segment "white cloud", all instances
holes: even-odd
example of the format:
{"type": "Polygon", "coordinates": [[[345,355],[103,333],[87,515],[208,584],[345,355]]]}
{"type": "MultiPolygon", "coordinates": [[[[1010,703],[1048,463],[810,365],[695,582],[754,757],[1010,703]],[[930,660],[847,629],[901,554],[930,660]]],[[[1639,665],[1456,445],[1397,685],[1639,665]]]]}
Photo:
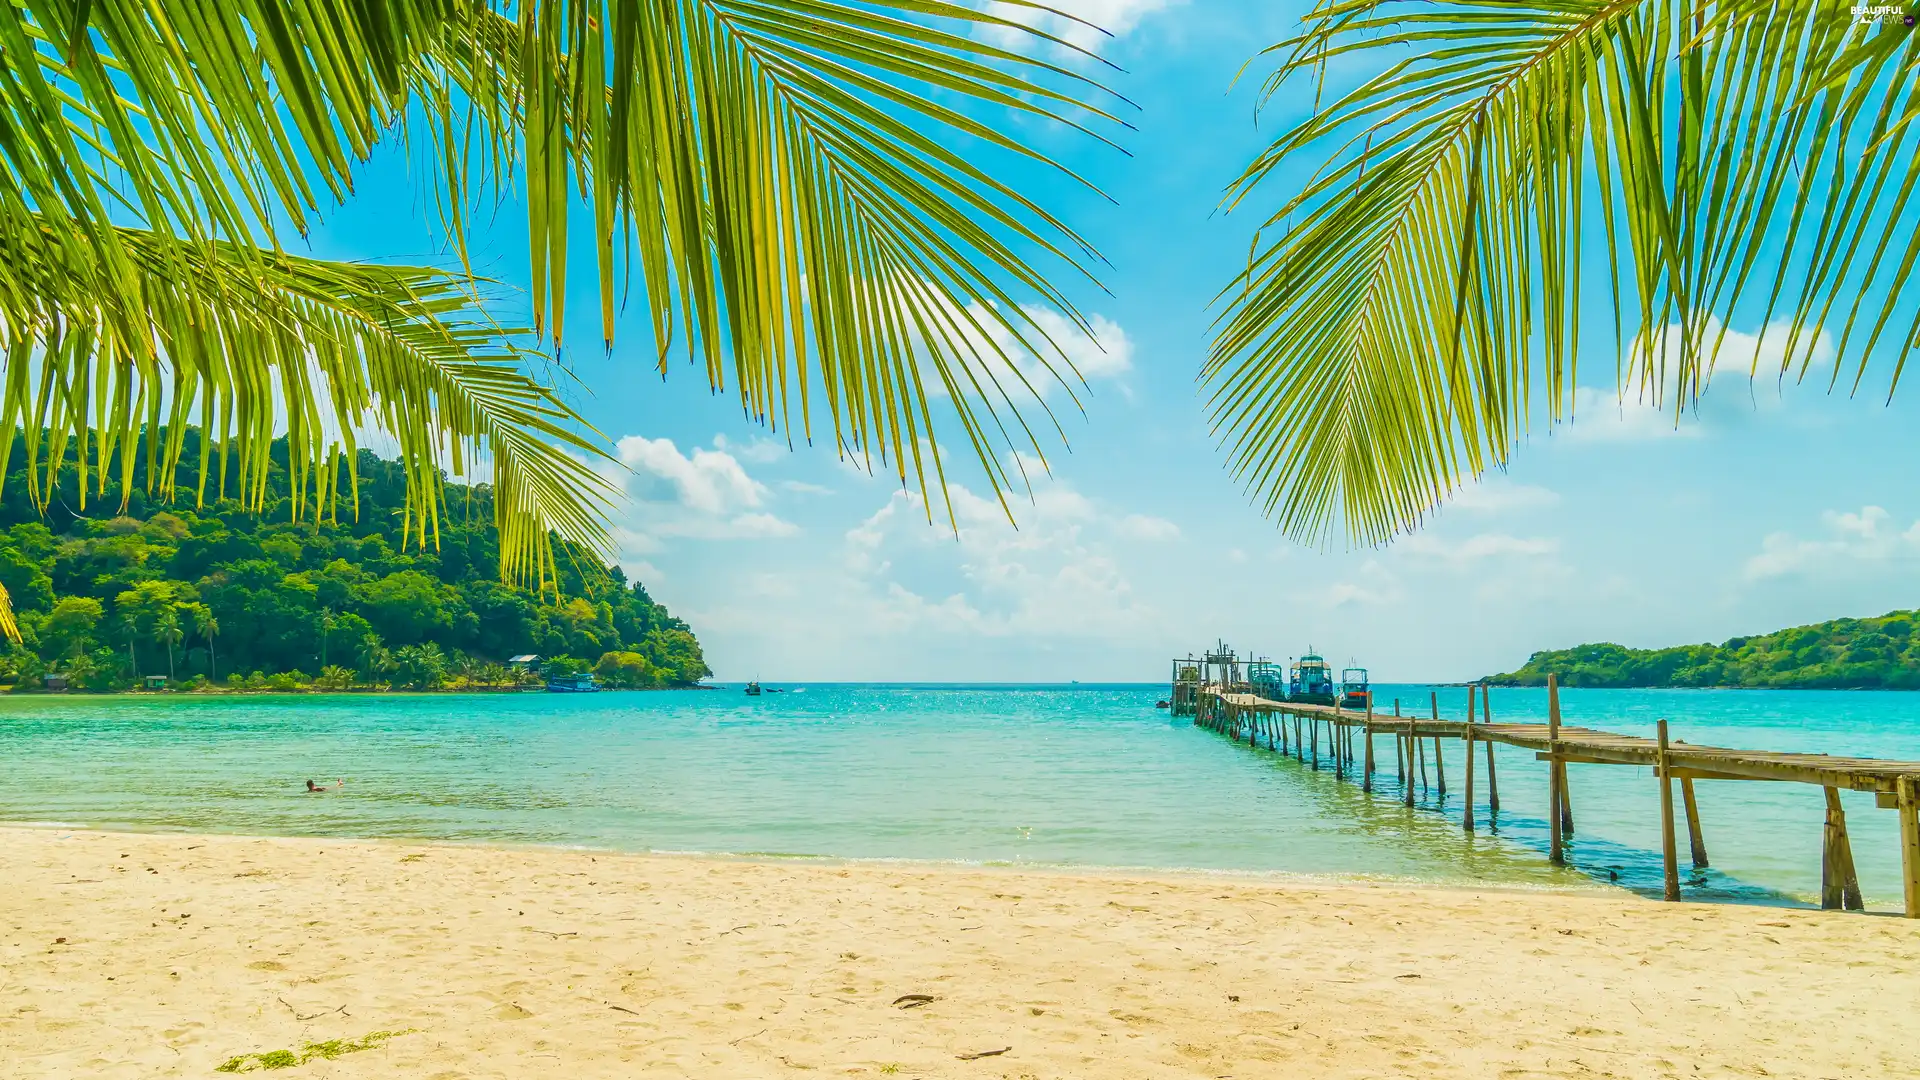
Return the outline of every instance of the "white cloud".
{"type": "Polygon", "coordinates": [[[796,480],[783,480],[779,485],[782,490],[804,495],[834,495],[834,489],[825,486],[796,480]]]}
{"type": "MultiPolygon", "coordinates": [[[[1003,324],[990,309],[974,303],[961,315],[956,312],[954,321],[982,359],[976,366],[984,384],[988,374],[999,380],[1002,390],[1018,399],[1029,394],[1044,399],[1068,385],[1079,391],[1081,381],[1116,380],[1132,369],[1132,343],[1121,325],[1097,313],[1087,317],[1091,335],[1058,311],[1042,305],[1021,305],[1020,312],[1053,343],[1050,349],[1044,341],[1035,340],[1045,358],[1023,345],[1020,336],[1003,324]]],[[[948,390],[928,363],[922,380],[930,393],[943,396],[948,390]]],[[[1037,338],[1031,327],[1020,326],[1021,318],[1009,319],[1030,338],[1037,338]]],[[[971,394],[971,385],[958,372],[954,374],[962,389],[971,394]]],[[[970,351],[964,347],[957,350],[972,363],[970,351]]]]}
{"type": "Polygon", "coordinates": [[[1177,540],[1182,535],[1178,525],[1166,519],[1150,515],[1128,514],[1119,521],[1115,528],[1117,534],[1131,539],[1156,542],[1177,540]]]}
{"type": "Polygon", "coordinates": [[[1559,540],[1542,537],[1520,537],[1499,533],[1483,533],[1456,541],[1448,540],[1430,533],[1417,533],[1400,540],[1393,550],[1413,557],[1436,560],[1454,566],[1461,566],[1489,559],[1505,560],[1542,558],[1556,555],[1560,548],[1559,540]]]}
{"type": "Polygon", "coordinates": [[[894,634],[924,632],[1041,640],[1123,640],[1154,624],[1154,612],[1138,599],[1118,560],[1106,550],[1103,537],[1120,529],[1093,501],[1055,480],[1037,488],[1032,502],[1019,508],[1018,528],[1008,523],[998,503],[957,484],[949,487],[960,532],[927,527],[925,503],[916,494],[896,491],[882,507],[846,534],[844,565],[852,579],[843,593],[860,609],[852,615],[859,624],[894,634]]]}
{"type": "MultiPolygon", "coordinates": [[[[1685,336],[1684,327],[1674,323],[1664,327],[1654,345],[1651,360],[1641,354],[1641,339],[1637,337],[1625,353],[1627,373],[1618,394],[1584,386],[1575,390],[1573,419],[1565,433],[1575,441],[1614,442],[1697,436],[1703,431],[1700,419],[1679,383],[1678,367],[1685,336]],[[1685,417],[1676,411],[1683,403],[1688,408],[1685,417]]],[[[1793,338],[1790,321],[1774,320],[1761,334],[1726,329],[1716,320],[1709,319],[1700,336],[1699,349],[1709,354],[1700,374],[1698,393],[1700,407],[1739,403],[1755,410],[1774,410],[1782,405],[1783,370],[1789,362],[1818,368],[1831,363],[1835,354],[1831,337],[1824,329],[1793,338]]]]}
{"type": "Polygon", "coordinates": [[[1543,487],[1514,483],[1500,476],[1486,476],[1479,483],[1461,490],[1449,498],[1445,505],[1465,511],[1495,514],[1515,510],[1536,509],[1556,505],[1561,501],[1558,493],[1543,487]]]}
{"type": "Polygon", "coordinates": [[[726,449],[696,448],[684,455],[671,439],[633,435],[618,440],[617,459],[631,470],[626,474],[607,474],[617,487],[623,485],[629,497],[625,518],[615,526],[624,554],[646,554],[660,551],[663,538],[681,537],[707,539],[766,538],[794,535],[798,528],[763,509],[767,488],[750,476],[738,459],[726,449]]]}
{"type": "Polygon", "coordinates": [[[1744,575],[1748,580],[1760,580],[1802,573],[1837,570],[1846,564],[1906,561],[1920,558],[1920,520],[1902,531],[1885,508],[1870,504],[1857,512],[1826,511],[1822,516],[1829,534],[1824,538],[1803,539],[1783,531],[1770,534],[1763,539],[1760,551],[1745,562],[1744,575]]]}
{"type": "Polygon", "coordinates": [[[1650,396],[1643,398],[1585,387],[1575,389],[1572,415],[1563,429],[1566,437],[1576,442],[1633,442],[1676,437],[1684,438],[1697,437],[1701,430],[1695,421],[1680,422],[1671,408],[1671,396],[1666,398],[1667,405],[1653,405],[1650,396]]]}
{"type": "Polygon", "coordinates": [[[737,459],[753,464],[767,464],[786,457],[792,452],[785,443],[761,436],[744,443],[734,443],[724,433],[715,435],[714,442],[715,449],[729,453],[737,459]]]}
{"type": "MultiPolygon", "coordinates": [[[[990,13],[1009,20],[1036,27],[1086,49],[1097,51],[1111,36],[1117,38],[1130,32],[1147,16],[1178,5],[1182,0],[1049,0],[1046,6],[1073,18],[1068,18],[1015,5],[988,3],[985,9],[990,13]]],[[[1003,41],[1016,41],[1025,36],[1016,31],[995,31],[994,36],[1003,41]]]]}

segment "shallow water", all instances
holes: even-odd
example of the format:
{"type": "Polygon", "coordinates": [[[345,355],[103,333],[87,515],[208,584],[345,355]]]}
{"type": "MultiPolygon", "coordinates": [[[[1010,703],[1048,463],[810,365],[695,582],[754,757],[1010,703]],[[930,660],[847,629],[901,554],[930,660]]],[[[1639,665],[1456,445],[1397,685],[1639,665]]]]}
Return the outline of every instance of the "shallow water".
{"type": "MultiPolygon", "coordinates": [[[[1569,789],[1577,826],[1568,870],[1545,863],[1545,769],[1527,753],[1502,747],[1497,764],[1503,812],[1488,830],[1482,758],[1477,835],[1461,832],[1459,743],[1447,744],[1448,797],[1422,790],[1415,811],[1400,805],[1390,739],[1378,742],[1383,778],[1375,795],[1265,750],[1254,751],[1151,707],[1164,686],[810,686],[752,699],[730,690],[581,695],[263,696],[139,698],[0,698],[0,819],[90,827],[578,845],[629,850],[1068,866],[1227,870],[1518,886],[1605,884],[1658,893],[1658,791],[1648,769],[1572,765],[1569,789]],[[303,780],[348,779],[339,793],[302,795],[303,780]]],[[[1675,739],[1740,747],[1920,759],[1920,695],[1861,691],[1564,691],[1566,722],[1649,736],[1658,717],[1669,717],[1675,739]]],[[[1692,873],[1679,837],[1688,897],[1793,903],[1817,897],[1823,804],[1818,788],[1790,784],[1703,782],[1697,785],[1712,871],[1692,873]]],[[[1868,795],[1845,794],[1856,860],[1870,907],[1899,904],[1897,822],[1868,795]]],[[[1495,721],[1542,717],[1544,691],[1495,690],[1495,721]]],[[[1376,686],[1377,699],[1427,703],[1430,687],[1376,686]]],[[[1465,690],[1441,688],[1442,714],[1458,716],[1465,690]]]]}

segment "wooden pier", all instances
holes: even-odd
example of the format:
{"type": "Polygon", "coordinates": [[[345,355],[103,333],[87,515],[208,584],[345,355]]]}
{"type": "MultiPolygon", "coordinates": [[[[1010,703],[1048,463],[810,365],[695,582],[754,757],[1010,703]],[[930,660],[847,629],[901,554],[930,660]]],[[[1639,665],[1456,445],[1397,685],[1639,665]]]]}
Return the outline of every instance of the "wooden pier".
{"type": "Polygon", "coordinates": [[[1443,743],[1463,743],[1462,829],[1475,830],[1475,754],[1483,743],[1488,812],[1497,814],[1500,808],[1493,748],[1497,743],[1532,751],[1548,768],[1549,860],[1564,865],[1565,841],[1575,828],[1566,768],[1570,764],[1643,766],[1652,770],[1659,787],[1662,824],[1665,898],[1680,899],[1673,780],[1679,782],[1692,865],[1702,869],[1709,864],[1694,792],[1695,780],[1762,781],[1811,784],[1824,788],[1826,809],[1821,893],[1823,909],[1864,909],[1838,791],[1874,791],[1877,806],[1898,811],[1905,916],[1920,919],[1920,763],[1722,748],[1670,740],[1664,718],[1654,739],[1561,724],[1558,682],[1549,677],[1547,723],[1495,723],[1485,686],[1469,686],[1467,716],[1455,719],[1442,718],[1435,693],[1426,716],[1400,715],[1397,701],[1392,713],[1270,700],[1233,681],[1236,666],[1228,657],[1210,654],[1202,661],[1176,661],[1172,703],[1177,714],[1194,716],[1194,723],[1291,755],[1319,770],[1330,754],[1335,775],[1371,791],[1378,766],[1377,737],[1389,736],[1406,806],[1414,805],[1414,789],[1425,775],[1428,742],[1438,777],[1438,794],[1444,799],[1443,743]]]}

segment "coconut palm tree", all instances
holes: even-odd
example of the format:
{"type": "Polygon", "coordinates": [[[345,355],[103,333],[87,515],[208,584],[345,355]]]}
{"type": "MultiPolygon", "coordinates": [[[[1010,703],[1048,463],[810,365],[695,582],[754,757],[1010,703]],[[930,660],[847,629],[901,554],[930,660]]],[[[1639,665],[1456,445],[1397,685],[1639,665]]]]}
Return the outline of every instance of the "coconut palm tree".
{"type": "Polygon", "coordinates": [[[220,631],[219,621],[210,608],[205,605],[196,605],[193,610],[193,617],[196,630],[207,642],[209,657],[209,682],[218,683],[217,668],[217,657],[215,651],[215,639],[220,631]]]}
{"type": "Polygon", "coordinates": [[[169,682],[175,678],[174,651],[185,636],[174,608],[168,608],[160,613],[155,620],[153,630],[153,637],[165,646],[167,654],[169,682]]]}
{"type": "Polygon", "coordinates": [[[1448,494],[1506,461],[1542,411],[1549,425],[1572,419],[1578,349],[1594,336],[1588,296],[1610,322],[1617,387],[1682,416],[1722,362],[1771,379],[1801,378],[1831,350],[1829,385],[1891,393],[1905,357],[1920,343],[1920,310],[1908,285],[1920,253],[1920,210],[1912,199],[1920,171],[1920,37],[1902,14],[1857,18],[1845,2],[1751,0],[1321,0],[1296,36],[1270,50],[1279,63],[1264,92],[1313,103],[1231,185],[1226,204],[1265,215],[1245,270],[1230,283],[1203,379],[1234,474],[1290,535],[1318,541],[1339,524],[1353,541],[1376,544],[1417,526],[1448,494]],[[1757,332],[1751,350],[1723,349],[1736,322],[1757,332]]]}
{"type": "Polygon", "coordinates": [[[1085,326],[1051,276],[1097,264],[1093,248],[1008,178],[1024,163],[1051,161],[1024,133],[1061,124],[1097,135],[1117,123],[1070,43],[1024,24],[1053,16],[1023,0],[979,8],[959,0],[414,0],[340,6],[240,0],[210,8],[177,0],[37,0],[0,9],[0,344],[7,355],[0,405],[0,476],[15,433],[23,436],[32,498],[45,505],[71,466],[80,503],[145,458],[153,495],[170,498],[188,426],[199,426],[200,487],[264,506],[269,443],[288,438],[295,514],[330,513],[363,434],[392,438],[409,466],[409,536],[433,543],[442,471],[493,484],[503,577],[530,583],[550,580],[553,536],[604,551],[609,486],[593,465],[604,441],[527,368],[539,349],[560,356],[570,247],[581,232],[596,261],[601,338],[610,344],[622,295],[643,302],[661,374],[681,347],[715,391],[736,387],[747,416],[860,459],[926,491],[945,490],[935,439],[958,430],[999,492],[1014,482],[1003,447],[1042,448],[1016,407],[1031,388],[1011,360],[1026,349],[1070,372],[1021,299],[1054,306],[1085,326]],[[348,194],[377,145],[397,138],[417,150],[461,270],[335,262],[292,255],[284,244],[348,194]],[[464,272],[475,205],[515,189],[525,198],[531,267],[530,332],[500,327],[480,303],[491,290],[464,272]]]}

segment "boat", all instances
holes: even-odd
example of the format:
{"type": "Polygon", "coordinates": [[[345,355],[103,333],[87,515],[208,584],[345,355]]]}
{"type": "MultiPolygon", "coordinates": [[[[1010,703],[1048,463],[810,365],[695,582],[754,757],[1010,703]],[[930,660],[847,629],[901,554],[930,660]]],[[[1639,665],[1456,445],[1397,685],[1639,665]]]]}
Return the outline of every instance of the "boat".
{"type": "Polygon", "coordinates": [[[745,694],[748,696],[760,696],[763,692],[760,684],[755,680],[748,683],[745,688],[745,694]]]}
{"type": "Polygon", "coordinates": [[[1310,652],[1296,659],[1290,666],[1288,700],[1300,703],[1330,705],[1336,704],[1336,691],[1330,666],[1322,656],[1310,652]]]}
{"type": "Polygon", "coordinates": [[[546,688],[549,692],[564,693],[586,693],[597,692],[602,689],[597,683],[595,676],[589,672],[576,673],[578,674],[549,676],[546,681],[546,688]]]}
{"type": "Polygon", "coordinates": [[[1155,708],[1162,710],[1170,708],[1170,702],[1164,699],[1156,702],[1155,708]]]}
{"type": "Polygon", "coordinates": [[[1281,701],[1286,699],[1288,692],[1287,672],[1284,666],[1263,658],[1250,661],[1246,670],[1246,682],[1252,693],[1268,700],[1281,701]]]}
{"type": "Polygon", "coordinates": [[[1348,666],[1342,670],[1339,705],[1344,708],[1366,708],[1370,701],[1371,695],[1367,669],[1355,666],[1348,666]]]}

